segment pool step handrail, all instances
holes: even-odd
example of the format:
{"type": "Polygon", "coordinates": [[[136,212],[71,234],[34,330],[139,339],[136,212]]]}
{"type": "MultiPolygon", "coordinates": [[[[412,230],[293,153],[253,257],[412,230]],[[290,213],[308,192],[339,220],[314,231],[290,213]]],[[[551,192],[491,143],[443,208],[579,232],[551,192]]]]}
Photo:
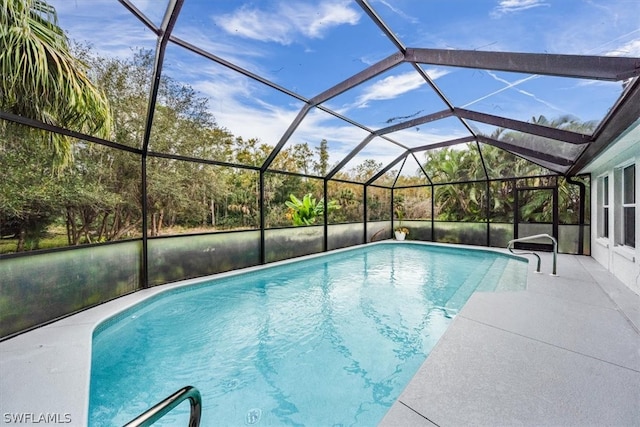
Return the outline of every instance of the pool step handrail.
{"type": "Polygon", "coordinates": [[[143,427],[150,426],[161,418],[185,400],[190,399],[190,408],[189,427],[198,427],[200,423],[202,404],[201,395],[197,388],[190,386],[186,386],[172,394],[125,425],[124,427],[143,427]]]}
{"type": "Polygon", "coordinates": [[[550,239],[553,243],[553,259],[552,276],[557,276],[557,240],[552,236],[548,234],[538,234],[536,235],[528,236],[520,238],[509,240],[507,248],[511,253],[519,255],[532,255],[536,256],[537,260],[537,265],[536,272],[540,274],[541,262],[541,258],[537,253],[533,252],[514,252],[513,247],[514,243],[527,241],[534,240],[541,238],[546,238],[550,239]]]}

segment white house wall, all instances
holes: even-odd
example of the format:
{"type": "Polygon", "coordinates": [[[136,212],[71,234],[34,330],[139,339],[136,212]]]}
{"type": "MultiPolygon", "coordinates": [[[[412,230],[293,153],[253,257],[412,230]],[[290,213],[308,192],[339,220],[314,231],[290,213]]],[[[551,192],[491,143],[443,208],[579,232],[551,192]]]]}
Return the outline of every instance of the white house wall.
{"type": "Polygon", "coordinates": [[[618,142],[585,168],[584,172],[591,172],[591,255],[595,259],[637,294],[640,294],[640,221],[640,199],[639,195],[640,183],[640,121],[638,121],[618,142]],[[621,219],[618,214],[620,207],[615,203],[621,196],[619,183],[622,167],[626,167],[635,163],[635,248],[616,243],[616,233],[620,233],[621,226],[621,219]],[[608,238],[599,237],[603,221],[600,200],[599,188],[603,176],[609,176],[609,223],[608,238]]]}

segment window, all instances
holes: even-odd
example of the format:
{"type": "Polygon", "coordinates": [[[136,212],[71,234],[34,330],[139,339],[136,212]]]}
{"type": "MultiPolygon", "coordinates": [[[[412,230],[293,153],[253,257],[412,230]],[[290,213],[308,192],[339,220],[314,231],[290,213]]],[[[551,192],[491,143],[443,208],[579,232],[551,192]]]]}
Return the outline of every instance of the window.
{"type": "Polygon", "coordinates": [[[622,176],[623,204],[623,242],[625,246],[635,247],[635,165],[631,165],[624,168],[622,176]]]}
{"type": "Polygon", "coordinates": [[[600,218],[598,228],[598,237],[605,238],[609,237],[609,176],[604,176],[599,179],[598,197],[600,218]]]}

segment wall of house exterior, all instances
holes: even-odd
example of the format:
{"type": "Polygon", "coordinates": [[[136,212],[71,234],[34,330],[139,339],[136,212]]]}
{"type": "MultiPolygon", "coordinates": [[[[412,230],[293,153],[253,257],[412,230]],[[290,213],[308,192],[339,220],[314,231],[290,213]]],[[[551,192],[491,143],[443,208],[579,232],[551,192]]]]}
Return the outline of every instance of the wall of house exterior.
{"type": "Polygon", "coordinates": [[[592,184],[591,189],[592,220],[591,235],[591,255],[595,259],[636,293],[640,294],[640,160],[640,126],[638,126],[620,143],[615,145],[588,166],[587,171],[591,173],[592,184]],[[629,199],[628,192],[626,199],[623,192],[624,170],[635,165],[635,201],[635,205],[628,203],[629,199]],[[625,237],[625,231],[624,208],[634,207],[635,211],[627,211],[627,224],[630,219],[635,225],[635,241],[633,245],[629,245],[629,236],[625,237]],[[608,200],[605,199],[608,191],[608,200]]]}

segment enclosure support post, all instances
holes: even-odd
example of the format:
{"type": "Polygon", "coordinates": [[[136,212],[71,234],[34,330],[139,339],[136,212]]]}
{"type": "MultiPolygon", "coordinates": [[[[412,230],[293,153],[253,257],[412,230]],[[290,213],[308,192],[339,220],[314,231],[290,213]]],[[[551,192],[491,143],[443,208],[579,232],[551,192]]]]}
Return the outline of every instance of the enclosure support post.
{"type": "Polygon", "coordinates": [[[329,201],[328,198],[328,180],[325,178],[323,181],[323,198],[324,202],[323,219],[324,230],[323,245],[323,252],[326,252],[328,249],[328,205],[329,201]]]}
{"type": "Polygon", "coordinates": [[[514,239],[518,238],[518,232],[519,210],[519,203],[517,183],[516,179],[511,179],[514,198],[514,202],[513,223],[513,235],[514,239]]]}
{"type": "Polygon", "coordinates": [[[489,248],[491,245],[490,233],[490,229],[491,201],[490,182],[487,178],[486,185],[486,204],[487,202],[486,211],[486,244],[489,248]]]}
{"type": "Polygon", "coordinates": [[[148,212],[147,199],[147,155],[149,151],[149,146],[152,127],[160,84],[163,64],[166,47],[183,4],[184,0],[171,0],[169,3],[158,34],[153,70],[152,79],[149,96],[149,102],[147,110],[145,126],[142,143],[142,156],[141,160],[142,174],[141,184],[142,186],[142,216],[143,237],[141,285],[145,288],[149,287],[148,272],[148,241],[147,216],[148,212]]]}
{"type": "Polygon", "coordinates": [[[578,254],[583,256],[584,252],[584,236],[585,214],[585,205],[586,189],[584,183],[578,181],[574,181],[571,177],[567,176],[566,179],[568,183],[579,186],[579,215],[578,246],[578,254]]]}
{"type": "Polygon", "coordinates": [[[395,198],[394,189],[392,186],[391,191],[391,203],[390,207],[391,211],[391,233],[393,239],[395,226],[394,221],[394,214],[395,198]]]}
{"type": "Polygon", "coordinates": [[[476,145],[483,169],[484,174],[485,178],[486,188],[486,195],[485,199],[487,204],[486,207],[486,246],[490,247],[490,193],[489,176],[483,154],[479,142],[476,138],[476,145]]]}
{"type": "Polygon", "coordinates": [[[264,197],[265,192],[264,189],[264,171],[260,169],[259,176],[259,199],[260,221],[260,264],[266,264],[265,243],[265,220],[264,197]]]}
{"type": "Polygon", "coordinates": [[[363,185],[363,194],[364,198],[363,203],[363,217],[364,221],[363,232],[363,241],[366,245],[367,241],[367,229],[368,217],[367,196],[368,187],[365,183],[365,185],[363,185]]]}
{"type": "Polygon", "coordinates": [[[147,155],[145,151],[141,157],[141,187],[142,221],[142,246],[141,269],[141,282],[140,284],[143,289],[149,287],[148,272],[148,225],[147,180],[147,155]]]}
{"type": "Polygon", "coordinates": [[[559,208],[558,185],[558,177],[555,180],[555,185],[553,188],[553,197],[552,195],[553,203],[553,236],[557,239],[559,239],[559,208]]]}
{"type": "Polygon", "coordinates": [[[433,184],[431,184],[431,233],[431,237],[430,239],[432,242],[435,241],[435,232],[434,228],[435,224],[434,217],[435,217],[434,213],[435,201],[434,203],[435,193],[435,188],[433,184]]]}

